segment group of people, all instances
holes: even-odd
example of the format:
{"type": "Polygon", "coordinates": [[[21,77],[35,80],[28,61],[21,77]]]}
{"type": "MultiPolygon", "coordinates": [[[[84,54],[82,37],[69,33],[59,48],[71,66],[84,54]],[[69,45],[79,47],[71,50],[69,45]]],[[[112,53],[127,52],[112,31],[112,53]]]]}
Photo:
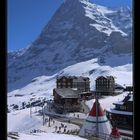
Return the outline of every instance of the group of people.
{"type": "Polygon", "coordinates": [[[64,134],[66,131],[67,125],[64,125],[62,122],[61,124],[58,128],[58,126],[55,126],[55,132],[60,133],[62,131],[64,134]],[[63,127],[63,132],[62,130],[63,127]]]}
{"type": "MultiPolygon", "coordinates": [[[[79,118],[79,114],[77,114],[77,118],[79,118]]],[[[75,112],[74,115],[73,113],[74,117],[76,117],[75,112]]]]}
{"type": "Polygon", "coordinates": [[[31,133],[37,133],[46,132],[39,129],[34,129],[29,132],[31,133]]]}
{"type": "Polygon", "coordinates": [[[51,121],[54,126],[55,122],[52,117],[48,117],[50,118],[45,118],[45,123],[49,122],[48,123],[49,127],[51,126],[51,121]]]}

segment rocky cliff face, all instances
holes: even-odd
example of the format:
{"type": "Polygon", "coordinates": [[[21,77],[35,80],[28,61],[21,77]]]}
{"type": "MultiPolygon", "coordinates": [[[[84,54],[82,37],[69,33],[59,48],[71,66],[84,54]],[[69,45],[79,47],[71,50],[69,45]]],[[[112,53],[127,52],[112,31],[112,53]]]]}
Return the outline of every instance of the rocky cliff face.
{"type": "Polygon", "coordinates": [[[128,62],[123,62],[119,63],[115,62],[115,56],[114,59],[114,65],[122,65],[127,63],[131,63],[132,41],[131,37],[132,29],[132,19],[131,10],[128,8],[122,8],[117,10],[111,9],[91,3],[87,0],[66,0],[60,7],[49,22],[44,28],[39,36],[28,48],[23,51],[13,52],[8,54],[8,85],[9,91],[23,86],[30,82],[32,78],[43,75],[51,75],[55,73],[69,65],[84,61],[89,60],[93,58],[99,58],[101,63],[106,64],[106,58],[111,57],[118,55],[125,55],[129,54],[128,62]]]}

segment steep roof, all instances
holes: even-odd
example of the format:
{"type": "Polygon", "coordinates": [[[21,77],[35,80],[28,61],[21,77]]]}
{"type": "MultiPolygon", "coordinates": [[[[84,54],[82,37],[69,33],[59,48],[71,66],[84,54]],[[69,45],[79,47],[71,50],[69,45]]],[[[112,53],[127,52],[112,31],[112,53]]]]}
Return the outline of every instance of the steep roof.
{"type": "Polygon", "coordinates": [[[129,102],[127,101],[133,102],[133,94],[128,94],[127,97],[126,95],[122,101],[119,101],[112,104],[116,105],[122,105],[127,102],[129,102]]]}
{"type": "Polygon", "coordinates": [[[79,98],[79,92],[76,90],[74,90],[70,88],[56,88],[54,89],[57,94],[63,98],[79,98]]]}
{"type": "Polygon", "coordinates": [[[89,78],[88,77],[78,76],[61,76],[56,78],[58,79],[56,80],[60,80],[61,78],[72,79],[73,79],[74,82],[79,82],[88,80],[89,82],[89,78]]]}
{"type": "Polygon", "coordinates": [[[115,127],[112,128],[111,136],[115,138],[120,138],[121,136],[117,128],[115,127]]]}
{"type": "MultiPolygon", "coordinates": [[[[96,116],[96,102],[94,102],[93,106],[89,114],[89,116],[96,116]]],[[[98,116],[104,116],[105,114],[101,106],[100,107],[100,103],[98,103],[98,116]]]]}
{"type": "Polygon", "coordinates": [[[119,114],[132,116],[133,114],[133,112],[123,111],[113,109],[107,108],[106,111],[114,114],[119,114]]]}
{"type": "Polygon", "coordinates": [[[114,77],[112,76],[100,76],[95,79],[97,80],[101,79],[114,80],[114,77]]]}

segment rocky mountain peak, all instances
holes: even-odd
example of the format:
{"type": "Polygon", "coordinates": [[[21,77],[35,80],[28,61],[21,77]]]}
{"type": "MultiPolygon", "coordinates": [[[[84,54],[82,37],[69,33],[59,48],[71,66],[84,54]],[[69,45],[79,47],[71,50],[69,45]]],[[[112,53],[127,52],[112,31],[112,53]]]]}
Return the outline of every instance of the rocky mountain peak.
{"type": "MultiPolygon", "coordinates": [[[[130,34],[132,29],[131,15],[126,20],[126,14],[118,14],[115,10],[99,5],[93,4],[86,0],[66,0],[58,9],[46,26],[43,29],[41,33],[37,39],[22,53],[19,53],[23,55],[15,55],[17,54],[11,55],[9,53],[8,75],[9,89],[12,90],[16,86],[17,88],[27,84],[34,78],[38,76],[45,75],[51,75],[68,66],[80,62],[88,60],[95,58],[100,58],[104,59],[104,64],[106,64],[105,58],[115,55],[120,55],[127,54],[131,53],[132,42],[130,34]],[[17,56],[13,60],[12,56],[17,56]]],[[[114,58],[114,64],[115,62],[115,56],[114,58]]],[[[119,64],[120,66],[123,62],[119,64]]],[[[117,62],[114,66],[118,64],[117,62]]]]}

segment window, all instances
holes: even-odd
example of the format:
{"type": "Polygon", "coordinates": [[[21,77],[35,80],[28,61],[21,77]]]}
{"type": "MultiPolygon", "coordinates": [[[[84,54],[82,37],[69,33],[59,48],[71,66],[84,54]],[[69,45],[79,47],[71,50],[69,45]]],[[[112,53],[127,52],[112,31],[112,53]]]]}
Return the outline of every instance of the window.
{"type": "Polygon", "coordinates": [[[68,83],[68,85],[71,85],[71,83],[68,83]]]}
{"type": "Polygon", "coordinates": [[[121,111],[122,110],[126,110],[126,106],[120,106],[121,111]]]}
{"type": "Polygon", "coordinates": [[[68,83],[68,87],[70,88],[71,87],[71,83],[68,83]]]}
{"type": "Polygon", "coordinates": [[[73,84],[73,88],[76,88],[77,87],[77,83],[74,82],[73,84]]]}

